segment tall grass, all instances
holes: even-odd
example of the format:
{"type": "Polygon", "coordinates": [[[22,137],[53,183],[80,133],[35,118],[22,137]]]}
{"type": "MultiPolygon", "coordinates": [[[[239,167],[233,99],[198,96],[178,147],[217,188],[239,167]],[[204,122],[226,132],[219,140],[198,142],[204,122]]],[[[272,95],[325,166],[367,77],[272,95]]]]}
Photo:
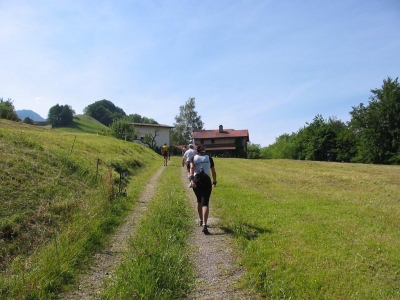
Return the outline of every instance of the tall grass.
{"type": "Polygon", "coordinates": [[[114,276],[108,283],[108,287],[104,293],[102,299],[184,299],[193,281],[193,274],[192,267],[189,257],[188,235],[193,226],[191,222],[193,215],[193,210],[189,207],[185,191],[182,186],[180,174],[180,159],[173,157],[156,186],[156,195],[149,205],[145,215],[130,242],[130,247],[121,265],[114,276]]]}
{"type": "Polygon", "coordinates": [[[122,221],[124,216],[133,206],[143,188],[145,182],[151,177],[158,166],[156,159],[160,157],[152,151],[141,146],[111,138],[88,134],[73,134],[1,120],[0,137],[1,191],[0,230],[0,267],[0,299],[49,299],[54,297],[63,286],[72,282],[78,269],[88,263],[92,252],[102,246],[105,239],[122,221]],[[134,186],[127,197],[114,197],[119,178],[118,169],[125,169],[129,172],[125,183],[134,186]]]}
{"type": "Polygon", "coordinates": [[[400,292],[400,168],[396,166],[385,166],[278,160],[255,161],[234,159],[216,159],[216,166],[218,173],[218,186],[213,193],[212,204],[222,217],[221,225],[230,229],[235,238],[237,250],[243,264],[249,270],[244,286],[253,287],[270,299],[399,299],[400,292]]]}

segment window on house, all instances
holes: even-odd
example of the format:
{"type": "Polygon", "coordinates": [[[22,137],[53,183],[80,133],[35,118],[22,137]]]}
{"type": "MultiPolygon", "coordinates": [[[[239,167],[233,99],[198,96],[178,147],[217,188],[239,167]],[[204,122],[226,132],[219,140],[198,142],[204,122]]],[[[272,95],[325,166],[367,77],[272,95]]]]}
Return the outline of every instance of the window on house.
{"type": "Polygon", "coordinates": [[[201,139],[200,142],[202,144],[204,144],[204,139],[201,139]]]}
{"type": "Polygon", "coordinates": [[[211,144],[214,144],[215,143],[215,139],[211,139],[211,144]]]}

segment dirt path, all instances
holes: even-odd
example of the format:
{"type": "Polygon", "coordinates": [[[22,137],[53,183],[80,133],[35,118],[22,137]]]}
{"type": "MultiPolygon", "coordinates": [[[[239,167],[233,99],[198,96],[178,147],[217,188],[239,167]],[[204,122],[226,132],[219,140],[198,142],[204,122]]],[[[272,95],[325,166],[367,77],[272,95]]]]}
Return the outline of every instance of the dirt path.
{"type": "Polygon", "coordinates": [[[155,185],[165,168],[161,166],[158,170],[148,182],[131,215],[129,215],[123,226],[118,229],[110,240],[107,247],[102,251],[94,254],[94,264],[90,266],[89,272],[81,275],[77,281],[80,284],[74,289],[68,293],[60,295],[60,299],[76,300],[93,299],[99,299],[99,295],[102,289],[103,280],[104,280],[106,276],[110,276],[114,270],[119,264],[124,253],[129,239],[133,234],[140,219],[147,207],[148,201],[153,198],[154,195],[155,185]]]}
{"type": "MultiPolygon", "coordinates": [[[[222,299],[226,300],[241,299],[258,299],[256,296],[242,291],[235,288],[236,281],[242,276],[244,271],[239,266],[234,264],[234,258],[231,246],[231,237],[216,225],[218,220],[213,214],[212,206],[213,198],[211,194],[210,205],[210,214],[208,222],[210,234],[206,235],[202,233],[202,227],[198,226],[192,235],[190,244],[193,245],[192,259],[195,264],[195,268],[197,276],[195,280],[195,287],[193,291],[187,299],[193,300],[197,299],[208,300],[217,300],[222,299]]],[[[188,198],[196,213],[195,221],[198,223],[197,206],[196,198],[192,189],[188,188],[188,198]]],[[[182,168],[182,182],[187,188],[188,182],[186,168],[182,168]]]]}
{"type": "MultiPolygon", "coordinates": [[[[200,299],[204,300],[235,299],[259,299],[254,296],[235,289],[235,281],[238,280],[243,273],[242,269],[234,264],[234,259],[230,245],[231,241],[229,234],[225,233],[222,229],[216,226],[218,219],[213,217],[212,204],[212,199],[211,197],[210,208],[209,228],[211,235],[204,235],[201,231],[202,227],[198,226],[191,236],[191,245],[193,245],[193,252],[191,257],[195,264],[195,268],[198,275],[195,281],[195,290],[186,298],[191,300],[200,299]]],[[[118,229],[110,240],[107,247],[102,251],[94,255],[94,263],[90,267],[88,272],[80,275],[78,280],[79,284],[72,290],[69,293],[61,294],[59,299],[70,300],[80,300],[99,299],[99,295],[102,290],[103,281],[106,277],[111,276],[114,270],[120,263],[129,239],[134,233],[136,227],[140,219],[147,207],[148,201],[154,197],[155,184],[166,167],[161,167],[154,175],[147,185],[131,215],[130,214],[123,226],[118,229]]],[[[187,197],[196,213],[197,209],[196,199],[192,190],[187,188],[187,197]]],[[[186,168],[181,168],[182,184],[187,187],[188,183],[186,168]]],[[[197,212],[195,221],[198,221],[197,212]]]]}

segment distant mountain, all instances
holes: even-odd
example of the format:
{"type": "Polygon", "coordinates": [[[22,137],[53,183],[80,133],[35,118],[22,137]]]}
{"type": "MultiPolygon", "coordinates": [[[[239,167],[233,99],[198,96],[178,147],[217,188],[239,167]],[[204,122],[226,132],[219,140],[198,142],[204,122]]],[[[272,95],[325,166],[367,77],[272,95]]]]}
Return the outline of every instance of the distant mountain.
{"type": "Polygon", "coordinates": [[[31,110],[16,110],[16,113],[18,116],[22,121],[27,117],[28,117],[34,121],[45,121],[47,120],[43,118],[38,114],[31,110]]]}

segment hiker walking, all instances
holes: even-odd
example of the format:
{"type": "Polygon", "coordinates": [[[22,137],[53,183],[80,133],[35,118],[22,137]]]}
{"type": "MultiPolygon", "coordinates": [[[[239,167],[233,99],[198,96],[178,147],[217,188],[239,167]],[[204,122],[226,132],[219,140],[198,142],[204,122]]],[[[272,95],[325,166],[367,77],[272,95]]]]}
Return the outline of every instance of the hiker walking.
{"type": "Polygon", "coordinates": [[[186,165],[188,174],[188,178],[189,177],[190,167],[190,161],[194,156],[196,153],[196,151],[192,148],[194,148],[193,144],[189,144],[189,148],[184,154],[182,158],[182,166],[186,165]]]}
{"type": "Polygon", "coordinates": [[[215,187],[217,183],[217,177],[216,173],[213,159],[209,156],[205,154],[205,148],[198,145],[196,153],[190,162],[190,178],[193,190],[196,196],[198,206],[197,207],[198,212],[200,220],[199,223],[202,227],[202,232],[205,234],[209,234],[207,222],[209,214],[209,202],[212,190],[212,187],[215,187]],[[212,181],[210,180],[212,175],[212,181]]]}
{"type": "Polygon", "coordinates": [[[165,142],[161,149],[161,154],[163,155],[164,159],[164,166],[167,166],[168,157],[169,153],[169,148],[165,142]]]}

